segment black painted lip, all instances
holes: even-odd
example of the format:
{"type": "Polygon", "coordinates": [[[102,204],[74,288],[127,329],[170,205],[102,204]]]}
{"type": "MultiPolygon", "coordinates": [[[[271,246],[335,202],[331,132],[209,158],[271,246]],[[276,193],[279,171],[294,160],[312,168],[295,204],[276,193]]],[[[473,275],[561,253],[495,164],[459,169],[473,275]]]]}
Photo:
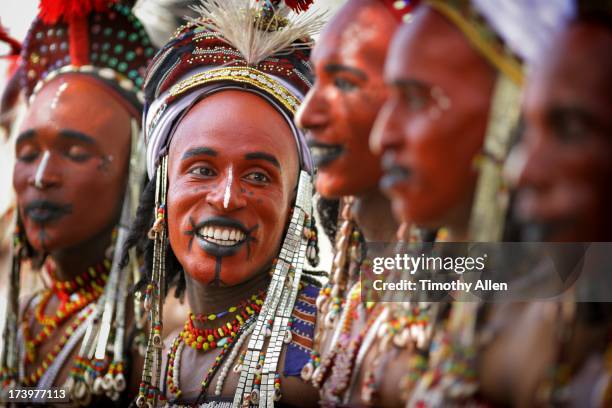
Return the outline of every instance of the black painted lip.
{"type": "Polygon", "coordinates": [[[385,154],[382,161],[382,166],[384,174],[379,183],[380,188],[383,190],[389,190],[398,184],[406,181],[410,178],[412,171],[407,167],[396,164],[391,156],[385,154]]]}
{"type": "Polygon", "coordinates": [[[37,223],[45,223],[57,220],[72,212],[72,206],[68,204],[62,204],[46,200],[33,200],[23,207],[26,217],[37,223]]]}
{"type": "Polygon", "coordinates": [[[315,166],[320,168],[324,167],[328,165],[340,157],[344,152],[344,148],[342,145],[334,144],[327,144],[319,142],[313,141],[309,141],[308,145],[310,149],[313,162],[315,166]],[[320,153],[315,149],[320,148],[330,149],[331,151],[327,153],[320,153]]]}
{"type": "Polygon", "coordinates": [[[222,257],[231,256],[238,252],[243,245],[248,241],[250,235],[248,229],[240,222],[234,219],[225,217],[217,217],[219,216],[209,218],[195,225],[194,230],[195,237],[197,238],[198,245],[207,253],[216,257],[222,257]],[[207,226],[217,226],[237,229],[245,234],[245,239],[235,245],[229,246],[222,246],[209,241],[197,233],[200,229],[207,226]]]}

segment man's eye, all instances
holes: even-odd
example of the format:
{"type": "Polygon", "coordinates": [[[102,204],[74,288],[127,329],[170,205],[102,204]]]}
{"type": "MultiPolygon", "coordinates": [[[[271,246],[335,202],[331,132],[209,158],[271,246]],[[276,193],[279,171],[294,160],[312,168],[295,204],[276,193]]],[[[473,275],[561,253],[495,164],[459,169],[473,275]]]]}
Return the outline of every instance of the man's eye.
{"type": "Polygon", "coordinates": [[[336,87],[344,92],[350,92],[354,90],[358,87],[355,83],[343,78],[335,78],[334,80],[334,84],[336,87]]]}
{"type": "Polygon", "coordinates": [[[208,167],[203,166],[200,166],[190,169],[188,173],[193,174],[199,176],[208,177],[212,177],[216,174],[213,170],[208,167]]]}
{"type": "Polygon", "coordinates": [[[562,119],[556,123],[555,132],[562,143],[578,143],[584,141],[588,134],[587,128],[581,121],[574,119],[562,119]]]}
{"type": "Polygon", "coordinates": [[[18,150],[17,157],[18,160],[23,162],[30,163],[34,161],[38,157],[39,153],[39,149],[33,146],[24,146],[18,150]]]}
{"type": "Polygon", "coordinates": [[[268,176],[263,173],[259,172],[253,172],[244,177],[246,178],[244,179],[257,183],[266,183],[270,182],[270,180],[268,176]]]}
{"type": "Polygon", "coordinates": [[[406,99],[411,110],[414,111],[418,111],[424,108],[426,104],[426,99],[421,92],[413,90],[406,93],[406,99]]]}
{"type": "Polygon", "coordinates": [[[77,162],[84,162],[91,158],[92,154],[88,150],[81,146],[77,145],[71,145],[65,155],[71,160],[77,162]]]}

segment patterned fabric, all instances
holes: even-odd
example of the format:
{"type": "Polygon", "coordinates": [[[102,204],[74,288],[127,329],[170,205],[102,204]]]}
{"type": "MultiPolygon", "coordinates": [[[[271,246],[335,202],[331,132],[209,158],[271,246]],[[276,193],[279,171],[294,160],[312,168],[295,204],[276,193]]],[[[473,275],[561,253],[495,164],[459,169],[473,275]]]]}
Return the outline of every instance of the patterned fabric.
{"type": "Polygon", "coordinates": [[[292,315],[292,326],[291,328],[292,340],[288,346],[285,359],[284,376],[299,376],[303,367],[309,360],[311,356],[313,344],[317,310],[315,301],[320,289],[313,285],[305,284],[298,294],[292,315]]]}

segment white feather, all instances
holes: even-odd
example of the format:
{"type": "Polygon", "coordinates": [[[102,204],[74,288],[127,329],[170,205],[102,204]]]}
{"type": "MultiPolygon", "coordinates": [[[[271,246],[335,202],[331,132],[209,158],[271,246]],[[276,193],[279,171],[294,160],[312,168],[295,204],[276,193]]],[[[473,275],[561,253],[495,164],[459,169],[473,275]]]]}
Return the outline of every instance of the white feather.
{"type": "Polygon", "coordinates": [[[297,45],[292,43],[299,39],[310,39],[319,32],[324,23],[324,15],[310,12],[296,14],[282,2],[275,12],[276,16],[287,18],[287,25],[276,31],[268,31],[259,29],[256,20],[257,13],[260,9],[262,1],[250,0],[201,0],[201,4],[192,8],[200,14],[200,19],[194,20],[198,24],[212,31],[218,32],[225,41],[240,52],[244,58],[247,65],[254,66],[269,57],[284,52],[288,53],[297,48],[312,45],[312,41],[306,44],[297,45]]]}

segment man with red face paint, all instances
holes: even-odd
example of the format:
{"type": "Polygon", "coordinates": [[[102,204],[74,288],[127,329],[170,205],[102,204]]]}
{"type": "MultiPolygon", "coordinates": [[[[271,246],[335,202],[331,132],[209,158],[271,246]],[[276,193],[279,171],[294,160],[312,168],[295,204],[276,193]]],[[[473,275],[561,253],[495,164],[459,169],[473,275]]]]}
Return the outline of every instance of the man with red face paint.
{"type": "MultiPolygon", "coordinates": [[[[529,240],[559,242],[610,241],[610,220],[609,209],[612,202],[609,186],[612,169],[610,158],[612,151],[612,122],[609,115],[612,105],[610,94],[612,61],[608,51],[612,45],[612,9],[603,2],[586,2],[577,3],[577,14],[551,39],[552,44],[541,49],[530,76],[523,103],[524,129],[522,141],[513,151],[507,167],[511,182],[517,186],[517,214],[527,230],[525,238],[529,240]]],[[[578,283],[564,294],[561,302],[534,302],[520,309],[499,311],[494,318],[507,323],[483,357],[483,392],[498,400],[512,401],[518,406],[534,406],[609,407],[612,403],[610,368],[606,362],[611,349],[609,335],[612,323],[612,314],[609,303],[577,302],[576,292],[596,293],[601,290],[607,291],[606,278],[595,281],[591,278],[578,283]],[[563,376],[551,374],[564,372],[563,376]]],[[[590,263],[596,268],[609,272],[598,263],[590,263]]],[[[590,273],[585,267],[583,274],[590,273]]]]}
{"type": "MultiPolygon", "coordinates": [[[[359,272],[364,260],[366,241],[392,241],[399,227],[391,213],[389,200],[379,191],[378,184],[381,176],[380,157],[370,151],[368,139],[377,114],[387,95],[382,78],[383,64],[392,35],[412,7],[412,2],[395,2],[376,0],[353,0],[346,3],[327,25],[313,51],[312,61],[316,74],[316,81],[301,107],[296,119],[297,125],[305,129],[317,171],[316,187],[321,196],[319,210],[326,231],[331,230],[335,244],[334,259],[329,281],[317,300],[319,320],[314,356],[305,367],[301,377],[314,383],[321,391],[322,398],[328,403],[338,403],[348,387],[330,387],[331,383],[347,381],[328,381],[326,385],[324,379],[340,369],[349,378],[353,371],[334,366],[334,361],[342,360],[339,354],[348,353],[348,338],[340,340],[341,325],[337,323],[349,307],[349,297],[360,298],[359,272]],[[329,208],[339,204],[341,208],[338,218],[329,208]],[[336,232],[328,224],[339,225],[336,232]]],[[[366,312],[344,330],[358,332],[368,325],[366,312]]]]}
{"type": "Polygon", "coordinates": [[[311,160],[303,134],[293,124],[294,113],[311,84],[309,64],[310,37],[320,24],[317,17],[305,15],[295,20],[286,17],[291,5],[298,12],[308,8],[308,2],[258,2],[236,0],[224,2],[206,1],[199,10],[202,16],[179,29],[152,62],[146,81],[148,108],[145,114],[147,168],[150,180],[133,233],[146,241],[147,299],[152,325],[137,407],[166,400],[173,404],[216,402],[223,406],[268,406],[276,401],[293,406],[313,406],[318,398],[314,389],[297,378],[310,355],[316,315],[314,301],[319,289],[302,269],[308,247],[316,238],[311,211],[311,160]],[[177,283],[179,295],[185,289],[191,313],[183,329],[170,337],[166,351],[162,354],[161,313],[167,285],[177,283]],[[248,30],[249,36],[234,35],[248,30]]]}
{"type": "MultiPolygon", "coordinates": [[[[127,238],[127,227],[136,204],[133,193],[137,192],[140,173],[137,144],[143,95],[139,90],[145,65],[154,52],[140,23],[132,14],[128,5],[98,2],[90,7],[76,7],[69,1],[52,2],[42,1],[39,16],[33,23],[24,44],[22,63],[19,69],[22,88],[29,101],[16,143],[16,160],[13,182],[17,197],[18,215],[7,324],[3,338],[5,345],[1,362],[4,387],[26,386],[48,389],[53,386],[65,386],[65,397],[75,403],[89,405],[93,396],[108,396],[113,402],[125,397],[130,378],[131,354],[128,339],[132,332],[133,307],[128,307],[128,288],[132,280],[132,271],[119,267],[119,251],[112,250],[127,238]],[[20,266],[30,260],[35,268],[41,265],[50,280],[46,289],[18,305],[20,266]]],[[[105,400],[96,397],[95,403],[105,400]]]]}
{"type": "MultiPolygon", "coordinates": [[[[503,236],[508,198],[503,185],[500,164],[504,162],[518,121],[520,90],[523,78],[521,62],[516,53],[520,51],[503,19],[495,19],[500,13],[487,14],[487,1],[456,1],[428,0],[419,6],[410,23],[399,30],[391,46],[385,67],[385,78],[390,90],[390,95],[380,112],[371,142],[374,149],[381,152],[384,174],[380,185],[391,199],[395,215],[422,228],[441,229],[448,241],[500,241],[503,236]]],[[[419,342],[425,353],[411,365],[401,384],[411,406],[435,407],[476,404],[478,385],[475,375],[477,326],[484,310],[479,303],[455,302],[449,305],[437,304],[428,308],[427,322],[436,322],[419,342]],[[459,373],[452,369],[457,366],[466,367],[459,373]]],[[[404,328],[394,330],[402,334],[404,328]]]]}

